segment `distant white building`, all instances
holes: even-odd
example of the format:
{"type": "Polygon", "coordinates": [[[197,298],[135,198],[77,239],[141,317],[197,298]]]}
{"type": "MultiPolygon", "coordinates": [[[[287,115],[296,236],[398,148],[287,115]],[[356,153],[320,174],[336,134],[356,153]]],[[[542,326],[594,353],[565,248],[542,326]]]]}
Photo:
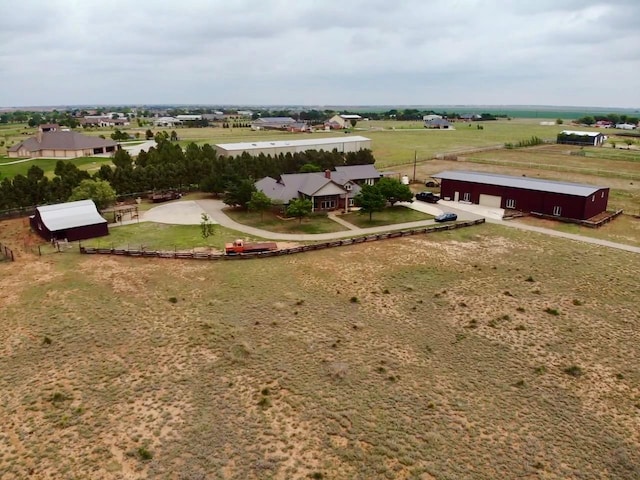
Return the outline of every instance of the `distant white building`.
{"type": "Polygon", "coordinates": [[[154,119],[153,124],[157,127],[174,127],[174,126],[182,124],[182,121],[181,121],[174,117],[161,117],[154,119]]]}
{"type": "Polygon", "coordinates": [[[195,121],[202,120],[202,115],[198,114],[182,114],[176,116],[176,119],[182,122],[187,121],[195,121]]]}
{"type": "Polygon", "coordinates": [[[619,129],[628,130],[632,130],[637,128],[636,125],[625,123],[615,124],[615,128],[619,129]]]}
{"type": "Polygon", "coordinates": [[[342,136],[344,137],[322,138],[318,138],[299,140],[270,141],[250,142],[223,144],[215,144],[216,149],[218,156],[236,156],[246,152],[252,155],[257,155],[262,154],[275,156],[281,154],[303,152],[309,150],[317,150],[345,152],[353,152],[371,148],[371,139],[360,136],[342,136]]]}
{"type": "Polygon", "coordinates": [[[426,122],[437,119],[442,119],[444,118],[440,115],[432,114],[428,115],[423,116],[423,121],[426,122]]]}

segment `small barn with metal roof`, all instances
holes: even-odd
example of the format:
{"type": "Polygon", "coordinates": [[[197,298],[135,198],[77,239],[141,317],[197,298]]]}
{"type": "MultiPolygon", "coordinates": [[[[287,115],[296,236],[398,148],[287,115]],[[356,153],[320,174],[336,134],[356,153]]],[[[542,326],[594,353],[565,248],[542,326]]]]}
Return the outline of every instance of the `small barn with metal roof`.
{"type": "Polygon", "coordinates": [[[601,132],[580,131],[564,130],[557,135],[557,144],[565,144],[587,146],[601,146],[607,138],[601,132]]]}
{"type": "Polygon", "coordinates": [[[606,211],[610,188],[590,185],[479,172],[465,171],[444,171],[432,177],[441,180],[441,198],[483,205],[491,207],[516,210],[573,219],[586,220],[606,211]]]}
{"type": "Polygon", "coordinates": [[[107,221],[99,213],[95,204],[91,199],[37,207],[34,215],[30,217],[31,228],[46,240],[64,240],[73,241],[109,235],[107,221]]]}

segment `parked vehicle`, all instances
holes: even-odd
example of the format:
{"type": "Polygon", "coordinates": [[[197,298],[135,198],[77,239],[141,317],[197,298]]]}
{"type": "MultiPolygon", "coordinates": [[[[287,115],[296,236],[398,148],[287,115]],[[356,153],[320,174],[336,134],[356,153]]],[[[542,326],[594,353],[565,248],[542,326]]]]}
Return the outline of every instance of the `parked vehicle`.
{"type": "Polygon", "coordinates": [[[423,202],[432,203],[436,203],[440,200],[440,196],[437,195],[431,192],[421,192],[416,194],[416,200],[425,201],[423,202]]]}
{"type": "Polygon", "coordinates": [[[442,214],[435,217],[435,222],[443,222],[456,221],[458,216],[454,213],[447,212],[442,214]]]}
{"type": "Polygon", "coordinates": [[[257,253],[266,251],[277,250],[277,244],[274,242],[269,242],[249,243],[245,242],[241,239],[238,239],[233,242],[225,244],[225,254],[229,255],[242,254],[253,253],[257,253]]]}

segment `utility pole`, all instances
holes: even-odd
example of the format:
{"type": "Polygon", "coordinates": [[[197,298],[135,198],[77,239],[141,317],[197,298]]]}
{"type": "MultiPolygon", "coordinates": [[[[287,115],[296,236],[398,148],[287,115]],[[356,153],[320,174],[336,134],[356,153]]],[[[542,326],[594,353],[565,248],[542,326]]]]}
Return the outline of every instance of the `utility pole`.
{"type": "Polygon", "coordinates": [[[417,154],[417,150],[414,150],[414,159],[413,176],[413,181],[415,184],[416,178],[416,172],[417,154]]]}

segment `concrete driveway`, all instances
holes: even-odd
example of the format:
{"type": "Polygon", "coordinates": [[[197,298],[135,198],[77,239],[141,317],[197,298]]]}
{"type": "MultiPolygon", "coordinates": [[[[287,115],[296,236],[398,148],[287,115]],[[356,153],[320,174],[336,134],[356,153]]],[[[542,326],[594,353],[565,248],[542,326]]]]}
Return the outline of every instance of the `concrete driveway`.
{"type": "MultiPolygon", "coordinates": [[[[177,201],[170,203],[163,204],[146,211],[142,217],[143,221],[148,221],[165,224],[188,225],[199,225],[202,220],[202,214],[207,212],[195,201],[177,201]]],[[[217,223],[212,217],[212,223],[217,223]]]]}
{"type": "Polygon", "coordinates": [[[485,212],[485,207],[475,210],[471,208],[468,209],[460,207],[481,207],[477,205],[464,205],[457,202],[452,202],[440,200],[437,204],[433,204],[416,200],[412,202],[403,202],[398,204],[408,208],[435,216],[448,212],[454,213],[458,215],[458,220],[464,221],[469,220],[475,220],[482,217],[502,219],[502,215],[498,212],[485,212]],[[497,218],[492,215],[501,215],[497,218]]]}

